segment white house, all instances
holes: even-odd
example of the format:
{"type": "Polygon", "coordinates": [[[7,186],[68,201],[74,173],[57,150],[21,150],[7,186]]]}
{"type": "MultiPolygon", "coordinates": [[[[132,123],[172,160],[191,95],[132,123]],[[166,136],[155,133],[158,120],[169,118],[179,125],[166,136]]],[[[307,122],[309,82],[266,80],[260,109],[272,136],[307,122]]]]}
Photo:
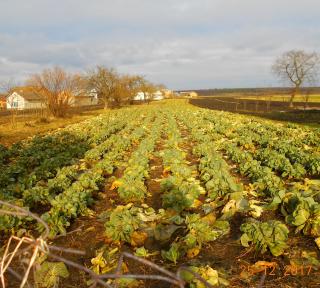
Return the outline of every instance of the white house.
{"type": "Polygon", "coordinates": [[[44,97],[33,92],[29,89],[25,89],[21,88],[22,89],[18,89],[10,94],[6,97],[6,105],[7,109],[16,109],[20,110],[29,109],[44,108],[45,106],[45,101],[44,97]]]}
{"type": "MultiPolygon", "coordinates": [[[[138,92],[134,98],[133,100],[138,101],[143,101],[148,99],[149,98],[148,95],[149,93],[142,92],[138,92]]],[[[159,91],[154,92],[150,98],[150,100],[160,100],[164,99],[164,97],[163,93],[159,90],[159,91]]]]}
{"type": "MultiPolygon", "coordinates": [[[[7,109],[15,109],[19,110],[30,109],[37,109],[46,107],[45,98],[37,93],[33,92],[32,88],[28,87],[22,87],[15,89],[12,93],[7,96],[6,101],[6,105],[7,109]]],[[[70,106],[85,106],[94,105],[98,104],[98,95],[94,89],[86,92],[82,91],[71,97],[69,101],[70,106]]]]}
{"type": "Polygon", "coordinates": [[[145,96],[144,92],[138,92],[134,98],[135,101],[141,101],[145,100],[145,96]]]}

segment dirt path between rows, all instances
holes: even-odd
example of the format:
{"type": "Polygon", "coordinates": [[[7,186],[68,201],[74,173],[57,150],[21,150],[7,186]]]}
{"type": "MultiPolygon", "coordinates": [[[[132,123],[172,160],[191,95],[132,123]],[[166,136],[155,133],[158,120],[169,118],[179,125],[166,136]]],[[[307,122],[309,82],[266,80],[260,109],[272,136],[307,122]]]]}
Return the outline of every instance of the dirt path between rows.
{"type": "Polygon", "coordinates": [[[149,195],[146,200],[146,204],[155,209],[156,210],[162,208],[161,190],[160,183],[160,179],[162,178],[163,168],[163,163],[162,159],[159,154],[159,150],[160,151],[164,149],[164,140],[165,136],[163,133],[162,136],[157,142],[152,156],[149,163],[149,177],[146,181],[146,185],[149,195]]]}

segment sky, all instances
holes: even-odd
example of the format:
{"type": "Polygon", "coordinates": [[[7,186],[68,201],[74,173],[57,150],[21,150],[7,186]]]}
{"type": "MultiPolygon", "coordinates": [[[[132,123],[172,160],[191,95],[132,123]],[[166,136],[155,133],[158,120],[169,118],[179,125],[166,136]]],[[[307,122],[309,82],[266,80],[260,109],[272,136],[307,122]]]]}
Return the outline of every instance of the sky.
{"type": "Polygon", "coordinates": [[[116,68],[121,73],[139,74],[156,83],[161,83],[172,89],[196,89],[250,87],[269,87],[282,85],[271,72],[271,67],[276,58],[286,51],[293,49],[303,49],[309,52],[320,52],[320,0],[142,0],[0,0],[0,82],[11,80],[21,83],[30,75],[54,66],[60,66],[71,72],[85,72],[99,65],[116,68]]]}

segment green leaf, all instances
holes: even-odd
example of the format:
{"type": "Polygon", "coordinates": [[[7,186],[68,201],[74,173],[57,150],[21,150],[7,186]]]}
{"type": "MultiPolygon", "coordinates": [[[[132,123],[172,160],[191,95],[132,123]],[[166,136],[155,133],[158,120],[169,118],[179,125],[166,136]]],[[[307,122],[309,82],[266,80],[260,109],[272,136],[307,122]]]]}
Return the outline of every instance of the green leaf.
{"type": "Polygon", "coordinates": [[[243,234],[240,239],[242,246],[247,247],[251,246],[250,245],[251,240],[249,236],[247,234],[243,234]]]}
{"type": "Polygon", "coordinates": [[[69,273],[66,266],[63,262],[43,262],[40,267],[41,268],[37,270],[35,274],[35,281],[38,286],[39,287],[48,288],[55,287],[58,285],[60,278],[67,278],[69,277],[69,273]]]}
{"type": "Polygon", "coordinates": [[[284,251],[287,247],[286,241],[288,237],[289,231],[287,227],[282,223],[280,221],[272,220],[265,222],[261,222],[254,220],[249,223],[245,223],[241,225],[240,230],[244,233],[241,237],[241,244],[246,247],[249,247],[251,243],[255,245],[256,249],[264,253],[269,249],[274,256],[278,256],[284,253],[284,251]]]}
{"type": "Polygon", "coordinates": [[[175,264],[176,264],[178,259],[180,258],[181,254],[179,250],[180,249],[180,245],[177,243],[173,243],[168,251],[163,250],[161,251],[161,255],[163,258],[173,262],[175,264]]]}
{"type": "Polygon", "coordinates": [[[173,224],[167,225],[160,224],[158,225],[157,225],[154,231],[154,236],[157,241],[165,241],[170,240],[171,237],[173,233],[182,227],[173,224]]]}

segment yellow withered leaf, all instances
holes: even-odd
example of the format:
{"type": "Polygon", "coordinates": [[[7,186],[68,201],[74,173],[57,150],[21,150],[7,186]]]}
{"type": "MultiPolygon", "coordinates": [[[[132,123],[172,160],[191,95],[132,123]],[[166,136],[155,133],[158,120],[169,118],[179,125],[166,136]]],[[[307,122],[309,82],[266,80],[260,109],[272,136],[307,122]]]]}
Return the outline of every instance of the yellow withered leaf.
{"type": "Polygon", "coordinates": [[[315,239],[315,242],[318,248],[320,249],[320,237],[319,237],[315,239]]]}
{"type": "Polygon", "coordinates": [[[112,184],[110,188],[110,190],[113,190],[120,187],[122,184],[122,182],[118,180],[115,180],[112,184]]]}
{"type": "Polygon", "coordinates": [[[134,232],[133,233],[131,237],[131,242],[130,244],[135,247],[143,246],[145,241],[146,240],[148,236],[146,232],[140,231],[141,232],[136,231],[134,232]]]}
{"type": "Polygon", "coordinates": [[[203,204],[200,200],[196,199],[195,199],[191,207],[194,208],[198,208],[203,204]]]}
{"type": "Polygon", "coordinates": [[[213,224],[216,220],[216,216],[214,212],[212,212],[207,215],[203,217],[202,216],[202,221],[203,221],[210,225],[211,224],[213,224]]]}
{"type": "Polygon", "coordinates": [[[164,177],[167,177],[169,174],[171,170],[171,167],[169,166],[165,167],[164,166],[163,172],[164,173],[162,173],[164,177]]]}
{"type": "Polygon", "coordinates": [[[123,273],[128,273],[129,271],[129,269],[126,263],[124,261],[122,264],[122,268],[121,266],[122,270],[123,273]]]}
{"type": "Polygon", "coordinates": [[[199,247],[195,247],[190,249],[187,251],[187,258],[191,259],[197,256],[198,255],[200,251],[199,247]]]}

